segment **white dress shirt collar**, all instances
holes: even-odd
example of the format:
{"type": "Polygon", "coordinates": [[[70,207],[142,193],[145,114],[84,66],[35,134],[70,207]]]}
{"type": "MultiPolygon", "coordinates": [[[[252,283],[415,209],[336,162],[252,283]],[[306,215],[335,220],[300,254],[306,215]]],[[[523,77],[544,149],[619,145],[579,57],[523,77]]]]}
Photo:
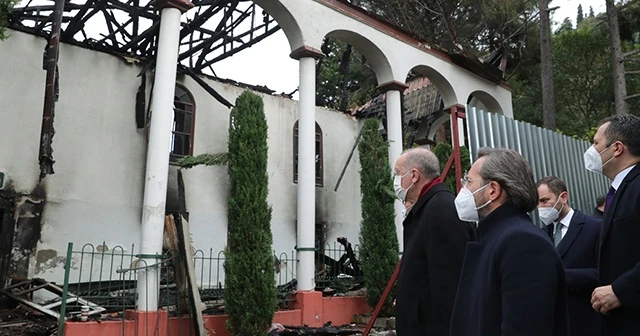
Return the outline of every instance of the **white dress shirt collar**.
{"type": "Polygon", "coordinates": [[[571,221],[574,214],[574,210],[572,209],[570,209],[566,216],[561,220],[560,219],[560,223],[562,223],[567,229],[569,226],[571,221]]]}
{"type": "Polygon", "coordinates": [[[616,191],[618,190],[621,184],[625,178],[629,173],[636,165],[634,165],[625,169],[616,175],[611,185],[616,191]]]}

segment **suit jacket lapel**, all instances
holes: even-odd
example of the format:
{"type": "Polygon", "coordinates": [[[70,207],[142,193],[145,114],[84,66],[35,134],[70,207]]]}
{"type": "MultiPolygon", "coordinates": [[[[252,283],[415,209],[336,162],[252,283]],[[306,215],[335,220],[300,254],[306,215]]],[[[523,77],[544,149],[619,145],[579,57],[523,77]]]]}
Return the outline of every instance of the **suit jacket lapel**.
{"type": "Polygon", "coordinates": [[[577,210],[575,210],[566,234],[557,247],[557,251],[561,258],[564,256],[579,234],[583,226],[585,221],[585,217],[582,213],[577,210]]]}
{"type": "Polygon", "coordinates": [[[640,173],[640,164],[637,164],[629,173],[625,178],[619,188],[616,192],[609,206],[605,208],[603,220],[603,227],[600,240],[602,245],[606,238],[610,227],[613,220],[613,215],[617,206],[618,201],[626,188],[630,181],[634,180],[640,173]]]}

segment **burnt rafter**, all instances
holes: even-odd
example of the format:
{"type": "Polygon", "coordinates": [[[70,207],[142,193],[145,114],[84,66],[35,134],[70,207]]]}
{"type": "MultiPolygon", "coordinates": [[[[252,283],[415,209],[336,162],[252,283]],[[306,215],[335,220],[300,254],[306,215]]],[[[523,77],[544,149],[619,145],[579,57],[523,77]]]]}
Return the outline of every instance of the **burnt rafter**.
{"type": "MultiPolygon", "coordinates": [[[[105,52],[153,61],[155,57],[157,36],[160,23],[160,14],[151,0],[65,0],[61,21],[61,34],[59,39],[63,42],[105,52]]],[[[184,14],[180,36],[180,48],[179,63],[195,72],[214,75],[212,65],[259,42],[279,30],[275,20],[250,0],[193,0],[195,7],[184,14]]],[[[9,28],[47,38],[51,35],[54,2],[47,0],[30,0],[24,1],[13,9],[9,16],[9,28]]]]}

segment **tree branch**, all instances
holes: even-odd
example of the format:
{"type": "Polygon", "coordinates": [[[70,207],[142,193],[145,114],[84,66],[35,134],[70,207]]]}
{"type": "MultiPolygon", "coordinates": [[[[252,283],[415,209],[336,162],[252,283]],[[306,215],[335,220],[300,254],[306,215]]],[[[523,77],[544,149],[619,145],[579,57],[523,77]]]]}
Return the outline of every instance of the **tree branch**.
{"type": "Polygon", "coordinates": [[[624,59],[629,57],[640,53],[640,49],[636,49],[628,52],[623,53],[622,58],[624,59]]]}

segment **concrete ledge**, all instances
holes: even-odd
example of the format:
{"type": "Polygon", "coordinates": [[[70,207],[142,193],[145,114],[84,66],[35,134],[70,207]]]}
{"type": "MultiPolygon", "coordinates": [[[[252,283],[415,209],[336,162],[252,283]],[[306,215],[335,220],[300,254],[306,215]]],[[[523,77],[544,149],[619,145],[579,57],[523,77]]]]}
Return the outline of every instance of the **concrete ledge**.
{"type": "MultiPolygon", "coordinates": [[[[169,317],[167,311],[148,312],[126,311],[124,321],[78,322],[66,322],[64,336],[111,336],[115,335],[128,336],[144,336],[148,335],[161,336],[178,335],[187,336],[196,334],[189,316],[179,317],[169,317]]],[[[298,326],[321,327],[330,320],[334,326],[348,325],[355,315],[371,313],[372,309],[367,305],[364,297],[331,297],[323,298],[321,292],[301,292],[296,294],[296,300],[292,305],[293,310],[281,311],[275,313],[273,322],[289,326],[298,326]]],[[[205,327],[210,335],[223,336],[230,336],[226,326],[228,315],[204,315],[205,327]]]]}

